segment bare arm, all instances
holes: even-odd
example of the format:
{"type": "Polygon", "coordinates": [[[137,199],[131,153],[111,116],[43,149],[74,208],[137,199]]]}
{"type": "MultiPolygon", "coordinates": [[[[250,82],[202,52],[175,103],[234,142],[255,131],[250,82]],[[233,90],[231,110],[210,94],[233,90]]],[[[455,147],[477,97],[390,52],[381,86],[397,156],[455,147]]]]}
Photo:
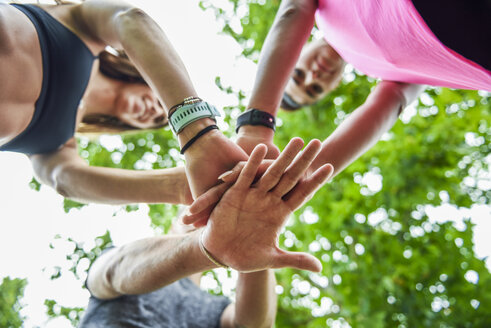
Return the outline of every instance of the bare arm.
{"type": "Polygon", "coordinates": [[[405,106],[415,100],[424,89],[424,86],[420,85],[386,81],[381,81],[371,93],[363,105],[358,108],[345,119],[338,127],[323,143],[321,152],[316,158],[309,170],[314,170],[322,165],[326,163],[331,163],[334,167],[334,175],[340,172],[375,144],[385,132],[387,132],[396,122],[400,113],[405,106]]]}
{"type": "Polygon", "coordinates": [[[136,241],[115,249],[110,250],[95,261],[89,272],[87,283],[89,289],[94,296],[101,299],[110,299],[125,294],[141,294],[151,292],[192,274],[211,269],[216,267],[200,251],[198,242],[199,230],[187,234],[159,236],[136,241]]]}
{"type": "Polygon", "coordinates": [[[235,308],[226,310],[221,321],[225,327],[271,327],[275,319],[276,297],[274,293],[275,279],[269,268],[290,267],[317,271],[321,269],[319,261],[309,254],[287,252],[277,248],[277,238],[286,218],[320,187],[332,172],[332,167],[328,165],[322,167],[305,180],[299,181],[320,149],[320,141],[312,141],[300,155],[298,155],[304,143],[297,138],[286,147],[284,153],[276,160],[256,183],[252,184],[266,152],[265,146],[258,146],[251,156],[234,184],[224,195],[206,228],[185,235],[165,236],[144,239],[110,251],[99,258],[89,271],[88,286],[94,296],[104,299],[110,299],[123,294],[147,293],[162,287],[178,279],[215,267],[216,261],[228,264],[233,268],[245,272],[240,274],[237,291],[237,302],[235,308]],[[207,257],[215,257],[213,262],[207,257]]]}
{"type": "MultiPolygon", "coordinates": [[[[276,116],[284,89],[304,45],[311,33],[314,23],[314,16],[317,6],[317,0],[283,0],[262,48],[252,93],[248,108],[255,108],[269,113],[276,116]]],[[[237,144],[249,154],[258,143],[265,143],[268,147],[268,158],[275,158],[278,154],[277,148],[273,143],[274,132],[267,127],[246,125],[240,128],[238,133],[237,144]]]]}
{"type": "MultiPolygon", "coordinates": [[[[146,14],[142,10],[120,2],[113,2],[105,0],[93,0],[84,2],[76,8],[75,14],[86,28],[88,34],[103,44],[109,44],[122,47],[139,70],[161,99],[167,109],[176,104],[182,102],[184,98],[197,95],[184,65],[178,55],[160,27],[146,14]]],[[[194,196],[200,195],[218,182],[217,177],[222,173],[234,167],[236,163],[247,159],[247,154],[216,130],[208,133],[194,144],[186,153],[186,170],[194,196]]],[[[187,126],[178,137],[181,147],[206,126],[213,124],[212,119],[201,119],[187,126]]]]}
{"type": "MultiPolygon", "coordinates": [[[[126,294],[138,294],[149,293],[190,275],[214,268],[214,266],[199,250],[198,240],[200,231],[196,231],[188,234],[160,236],[139,240],[118,248],[109,250],[94,262],[89,272],[87,283],[89,289],[94,296],[101,299],[111,299],[126,294]]],[[[250,273],[240,273],[237,285],[236,303],[228,306],[221,316],[221,327],[272,327],[276,313],[276,295],[274,291],[276,281],[272,269],[250,273]]]]}
{"type": "Polygon", "coordinates": [[[167,109],[189,96],[196,96],[196,92],[193,86],[186,69],[182,61],[163,31],[153,19],[142,10],[123,1],[99,0],[92,0],[84,2],[69,9],[79,29],[93,41],[103,46],[108,45],[124,49],[132,61],[163,102],[167,109]]]}
{"type": "MultiPolygon", "coordinates": [[[[122,47],[145,78],[160,97],[167,109],[176,104],[181,102],[184,98],[197,95],[184,65],[162,30],[149,16],[139,9],[123,3],[100,0],[85,1],[74,10],[76,16],[83,22],[80,26],[86,26],[87,34],[91,35],[102,44],[109,44],[122,47]]],[[[186,162],[186,170],[192,192],[196,196],[200,195],[218,182],[217,177],[222,173],[234,167],[236,163],[247,159],[247,154],[216,130],[208,133],[197,141],[185,154],[186,162]]],[[[178,136],[181,147],[206,126],[213,124],[212,119],[201,119],[187,126],[178,136]]]]}
{"type": "Polygon", "coordinates": [[[314,24],[314,15],[317,8],[317,0],[286,0],[282,1],[274,22],[269,32],[262,48],[251,98],[248,107],[255,108],[266,111],[275,116],[279,106],[284,89],[299,56],[303,46],[310,35],[314,24]]]}
{"type": "Polygon", "coordinates": [[[151,203],[191,204],[192,200],[184,168],[175,168],[155,170],[141,171],[89,166],[78,154],[75,140],[71,139],[63,148],[53,153],[30,156],[31,161],[37,178],[43,183],[55,189],[65,197],[84,202],[88,202],[112,204],[124,204],[140,202],[151,203]]]}
{"type": "Polygon", "coordinates": [[[236,303],[228,306],[224,312],[221,319],[221,327],[228,328],[248,327],[255,328],[266,328],[273,327],[276,315],[277,303],[277,297],[274,289],[276,285],[276,281],[273,269],[249,273],[239,273],[239,276],[236,288],[236,303]]]}

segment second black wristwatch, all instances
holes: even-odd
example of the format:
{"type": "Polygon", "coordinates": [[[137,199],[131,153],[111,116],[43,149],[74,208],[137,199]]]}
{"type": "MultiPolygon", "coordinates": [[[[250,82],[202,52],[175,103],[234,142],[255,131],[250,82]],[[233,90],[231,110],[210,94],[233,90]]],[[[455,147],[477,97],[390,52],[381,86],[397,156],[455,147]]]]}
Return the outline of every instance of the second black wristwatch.
{"type": "Polygon", "coordinates": [[[252,109],[243,113],[237,118],[236,127],[236,133],[238,133],[240,127],[244,125],[261,125],[270,128],[275,132],[275,117],[269,113],[256,109],[252,109]]]}

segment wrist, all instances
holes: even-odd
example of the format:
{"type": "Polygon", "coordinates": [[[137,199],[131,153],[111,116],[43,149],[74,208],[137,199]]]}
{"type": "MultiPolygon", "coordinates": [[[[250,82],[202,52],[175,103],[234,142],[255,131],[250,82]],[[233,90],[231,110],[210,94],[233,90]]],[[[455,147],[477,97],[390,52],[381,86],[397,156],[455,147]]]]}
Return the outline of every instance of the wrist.
{"type": "Polygon", "coordinates": [[[266,127],[270,129],[274,132],[276,127],[276,120],[274,116],[269,113],[255,108],[252,108],[242,113],[237,119],[236,126],[236,133],[238,133],[242,126],[261,126],[266,127]]]}
{"type": "Polygon", "coordinates": [[[258,125],[243,125],[245,126],[241,126],[238,132],[238,136],[252,135],[259,138],[266,140],[273,140],[275,131],[267,127],[258,125]]]}
{"type": "Polygon", "coordinates": [[[222,262],[224,261],[219,260],[216,255],[215,255],[211,252],[209,250],[204,244],[204,235],[205,229],[202,229],[199,234],[199,237],[198,242],[201,253],[207,258],[209,262],[211,262],[214,267],[219,267],[228,269],[230,267],[222,262]]]}
{"type": "Polygon", "coordinates": [[[178,135],[178,139],[181,147],[182,147],[192,138],[198,133],[202,130],[207,127],[215,124],[215,122],[210,118],[202,118],[186,126],[178,135]]]}
{"type": "Polygon", "coordinates": [[[179,201],[178,205],[179,204],[191,205],[193,201],[192,193],[191,192],[187,178],[185,167],[178,167],[174,168],[174,171],[177,178],[176,187],[179,192],[178,193],[179,201]]]}
{"type": "Polygon", "coordinates": [[[206,102],[201,100],[200,98],[191,97],[186,99],[182,104],[178,104],[174,111],[169,111],[169,123],[174,133],[178,135],[188,126],[195,122],[205,118],[212,118],[216,123],[215,117],[220,116],[220,112],[216,109],[216,107],[206,102]]]}
{"type": "Polygon", "coordinates": [[[203,252],[201,248],[201,237],[203,229],[198,229],[198,230],[191,232],[193,254],[195,254],[195,257],[198,264],[201,269],[200,271],[204,271],[214,269],[219,267],[219,266],[212,262],[203,252]]]}

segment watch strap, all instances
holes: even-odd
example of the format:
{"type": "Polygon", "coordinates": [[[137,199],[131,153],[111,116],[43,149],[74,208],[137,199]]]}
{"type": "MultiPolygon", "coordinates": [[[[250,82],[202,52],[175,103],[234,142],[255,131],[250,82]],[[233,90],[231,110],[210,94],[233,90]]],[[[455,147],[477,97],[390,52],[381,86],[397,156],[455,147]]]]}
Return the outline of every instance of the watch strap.
{"type": "Polygon", "coordinates": [[[241,126],[246,125],[259,125],[267,127],[275,131],[275,117],[269,113],[256,109],[252,109],[243,113],[237,118],[236,127],[236,132],[237,134],[241,126]]]}
{"type": "Polygon", "coordinates": [[[172,114],[169,121],[172,128],[175,134],[179,134],[186,126],[200,119],[205,118],[212,118],[216,123],[215,117],[220,116],[220,112],[216,108],[216,107],[206,102],[205,101],[184,105],[175,110],[172,114]]]}

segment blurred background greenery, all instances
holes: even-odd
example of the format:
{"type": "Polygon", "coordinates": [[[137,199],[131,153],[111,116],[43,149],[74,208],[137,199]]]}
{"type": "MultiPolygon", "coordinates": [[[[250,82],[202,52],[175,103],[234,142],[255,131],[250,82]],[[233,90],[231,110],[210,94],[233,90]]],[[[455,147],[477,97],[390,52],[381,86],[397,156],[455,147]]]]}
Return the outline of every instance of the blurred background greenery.
{"type": "MultiPolygon", "coordinates": [[[[324,268],[320,274],[287,269],[277,271],[279,303],[276,327],[491,327],[491,277],[484,261],[476,257],[473,247],[473,225],[470,217],[465,217],[462,225],[449,218],[432,219],[430,214],[437,207],[459,209],[464,216],[475,206],[491,203],[490,176],[491,129],[490,94],[485,92],[428,88],[416,104],[407,109],[392,130],[374,147],[318,192],[314,198],[290,219],[281,238],[281,246],[290,250],[309,251],[321,260],[324,268]]],[[[291,137],[300,136],[307,142],[312,138],[324,139],[356,108],[362,104],[376,81],[347,66],[341,86],[319,104],[295,113],[280,112],[275,142],[282,149],[291,137]]],[[[138,169],[173,167],[182,161],[178,153],[178,144],[169,129],[124,136],[122,146],[112,150],[86,138],[80,138],[80,153],[91,165],[138,169]]],[[[213,12],[224,33],[236,39],[243,48],[243,56],[255,61],[280,1],[248,0],[201,1],[202,10],[213,12]]],[[[20,327],[22,320],[18,315],[25,281],[5,278],[0,286],[0,327],[20,327]]],[[[94,260],[103,248],[112,243],[109,232],[98,238],[96,246],[89,251],[84,250],[83,241],[65,240],[73,245],[74,252],[66,257],[82,288],[85,269],[78,268],[81,259],[94,260]]],[[[152,225],[158,233],[166,233],[177,211],[176,206],[160,204],[148,206],[152,225]]],[[[223,85],[218,75],[215,83],[224,93],[233,95],[240,100],[240,106],[224,108],[230,128],[223,132],[232,137],[235,119],[244,108],[245,94],[233,86],[223,85]]],[[[50,317],[65,316],[75,325],[84,309],[67,307],[48,299],[45,304],[50,317]]],[[[210,292],[233,295],[233,290],[222,290],[221,283],[232,275],[209,272],[206,277],[217,282],[210,292]]],[[[66,211],[85,206],[67,199],[64,204],[66,211]]],[[[139,205],[125,206],[126,211],[135,211],[139,205]]],[[[55,271],[51,279],[58,279],[62,273],[55,271]]],[[[34,179],[31,185],[40,188],[34,179]]]]}

